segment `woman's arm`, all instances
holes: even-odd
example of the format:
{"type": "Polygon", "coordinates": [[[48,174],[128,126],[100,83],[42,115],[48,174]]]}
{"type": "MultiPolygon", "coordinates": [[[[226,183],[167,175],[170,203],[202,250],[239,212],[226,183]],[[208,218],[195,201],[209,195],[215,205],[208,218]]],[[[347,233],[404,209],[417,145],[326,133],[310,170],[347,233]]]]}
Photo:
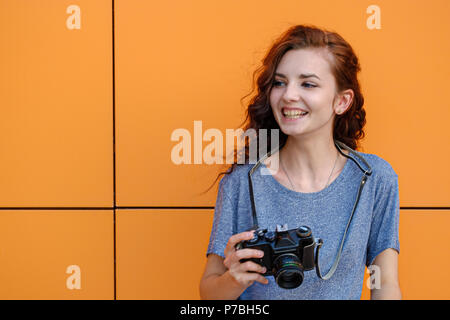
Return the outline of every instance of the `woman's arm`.
{"type": "Polygon", "coordinates": [[[223,263],[224,259],[221,257],[211,253],[208,257],[204,273],[200,283],[200,293],[201,299],[235,300],[240,296],[245,289],[245,287],[236,282],[232,276],[229,273],[223,263]]]}
{"type": "Polygon", "coordinates": [[[380,288],[376,289],[377,288],[371,289],[371,300],[398,300],[402,299],[402,296],[398,280],[398,252],[393,249],[387,249],[382,252],[378,254],[373,263],[375,265],[379,267],[379,274],[374,276],[380,276],[380,288]]]}
{"type": "Polygon", "coordinates": [[[252,249],[246,249],[236,250],[235,245],[241,241],[253,238],[253,232],[244,232],[231,236],[224,251],[225,259],[217,255],[213,254],[209,255],[206,263],[205,270],[200,282],[200,295],[202,299],[213,299],[232,300],[237,299],[255,280],[266,285],[269,281],[259,273],[265,273],[265,268],[251,261],[241,263],[240,260],[245,259],[262,257],[263,251],[252,249]]]}

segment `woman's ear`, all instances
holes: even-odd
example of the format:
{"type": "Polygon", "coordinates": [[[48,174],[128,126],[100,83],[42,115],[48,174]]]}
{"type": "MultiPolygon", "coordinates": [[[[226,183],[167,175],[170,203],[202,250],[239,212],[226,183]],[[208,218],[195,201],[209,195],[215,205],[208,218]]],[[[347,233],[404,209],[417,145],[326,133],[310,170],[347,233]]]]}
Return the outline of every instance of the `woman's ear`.
{"type": "Polygon", "coordinates": [[[354,93],[352,89],[347,89],[338,94],[336,98],[335,99],[333,108],[334,110],[337,115],[341,115],[345,113],[351,105],[352,101],[353,101],[354,93]]]}

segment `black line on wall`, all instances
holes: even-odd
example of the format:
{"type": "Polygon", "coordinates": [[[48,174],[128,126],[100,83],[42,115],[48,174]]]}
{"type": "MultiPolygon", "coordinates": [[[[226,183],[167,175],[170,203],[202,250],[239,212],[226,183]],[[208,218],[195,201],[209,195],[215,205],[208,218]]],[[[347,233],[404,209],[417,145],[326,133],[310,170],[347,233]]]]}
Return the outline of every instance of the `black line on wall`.
{"type": "Polygon", "coordinates": [[[116,279],[116,218],[116,158],[115,132],[115,78],[115,4],[114,0],[112,0],[112,86],[113,116],[113,203],[114,207],[113,214],[113,245],[114,273],[114,300],[116,300],[116,286],[117,288],[116,279]]]}
{"type": "MultiPolygon", "coordinates": [[[[209,209],[214,209],[214,206],[116,206],[112,207],[0,207],[0,210],[63,210],[84,210],[89,211],[114,210],[121,210],[128,209],[132,210],[149,209],[192,209],[196,210],[209,209]]],[[[450,207],[400,207],[400,210],[450,210],[450,207]]],[[[116,200],[114,191],[114,203],[116,200]]]]}

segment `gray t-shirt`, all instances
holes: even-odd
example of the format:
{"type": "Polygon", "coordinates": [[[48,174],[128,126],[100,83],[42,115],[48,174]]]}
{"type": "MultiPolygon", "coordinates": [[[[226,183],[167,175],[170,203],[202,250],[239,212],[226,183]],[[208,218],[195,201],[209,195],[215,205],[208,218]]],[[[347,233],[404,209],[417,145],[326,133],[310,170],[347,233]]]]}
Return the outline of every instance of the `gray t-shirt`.
{"type": "MultiPolygon", "coordinates": [[[[314,271],[305,271],[303,283],[296,289],[283,289],[277,285],[273,276],[268,276],[269,284],[265,285],[255,282],[238,299],[286,299],[290,300],[305,299],[360,299],[362,289],[365,266],[371,265],[376,256],[386,249],[393,248],[399,252],[398,228],[399,224],[399,205],[398,176],[388,162],[375,155],[358,152],[372,166],[372,173],[363,189],[359,203],[348,231],[337,270],[329,280],[320,280],[314,271]]],[[[363,173],[352,160],[347,159],[344,168],[336,179],[323,190],[311,193],[296,192],[283,186],[272,175],[261,174],[261,169],[268,170],[263,163],[252,175],[254,197],[259,226],[274,231],[277,225],[288,224],[289,230],[304,225],[311,227],[314,238],[321,238],[324,242],[320,252],[319,266],[323,275],[327,273],[334,261],[347,223],[354,204],[363,173]]],[[[213,225],[207,250],[207,255],[212,253],[224,257],[224,250],[229,238],[234,234],[249,230],[253,226],[248,183],[248,172],[254,164],[237,165],[232,173],[224,176],[219,183],[219,189],[216,201],[213,225]]]]}

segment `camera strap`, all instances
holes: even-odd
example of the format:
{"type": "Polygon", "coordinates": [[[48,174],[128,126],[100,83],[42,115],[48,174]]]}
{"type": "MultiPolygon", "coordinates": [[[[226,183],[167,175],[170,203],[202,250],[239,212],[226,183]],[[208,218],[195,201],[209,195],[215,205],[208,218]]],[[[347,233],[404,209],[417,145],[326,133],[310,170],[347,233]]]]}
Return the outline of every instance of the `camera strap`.
{"type": "MultiPolygon", "coordinates": [[[[359,168],[364,173],[361,181],[359,187],[355,202],[344,232],[335,261],[329,271],[324,275],[321,274],[319,263],[319,253],[324,241],[319,238],[316,241],[316,246],[315,263],[317,276],[321,279],[326,280],[330,279],[336,270],[340,260],[343,247],[347,234],[349,228],[358,204],[364,186],[368,178],[372,173],[371,167],[363,157],[340,141],[335,140],[335,145],[340,153],[344,156],[352,160],[359,168]],[[367,169],[364,169],[360,164],[353,156],[355,156],[364,163],[367,169]],[[344,153],[341,148],[343,148],[349,151],[349,155],[344,153]]],[[[277,148],[264,155],[248,172],[249,186],[249,190],[251,203],[253,222],[253,230],[259,229],[254,198],[252,181],[251,176],[259,167],[263,161],[273,154],[280,150],[277,148]]]]}

